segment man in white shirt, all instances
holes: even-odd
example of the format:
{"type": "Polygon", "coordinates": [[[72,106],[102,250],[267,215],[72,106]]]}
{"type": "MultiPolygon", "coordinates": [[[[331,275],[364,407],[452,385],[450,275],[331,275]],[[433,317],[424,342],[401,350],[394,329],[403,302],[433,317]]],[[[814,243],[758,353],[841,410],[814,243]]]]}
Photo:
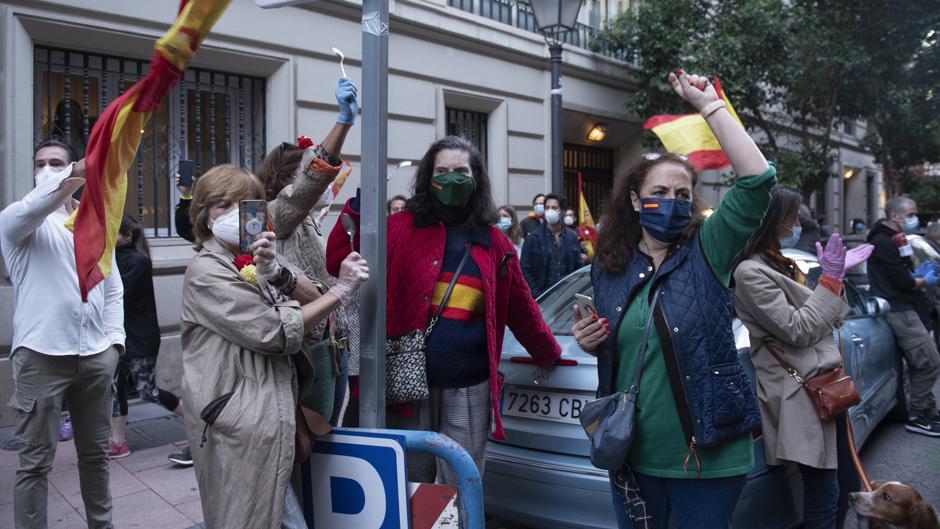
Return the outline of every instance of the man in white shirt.
{"type": "Polygon", "coordinates": [[[47,528],[47,477],[53,463],[57,442],[57,431],[63,399],[68,400],[74,431],[81,490],[89,529],[111,528],[111,501],[107,452],[110,429],[112,377],[124,344],[122,283],[114,262],[110,276],[90,291],[87,302],[82,302],[77,278],[73,234],[63,226],[76,205],[71,196],[84,182],[84,159],[76,162],[73,149],[55,139],[43,141],[34,154],[36,187],[21,200],[11,204],[0,213],[0,247],[15,293],[11,360],[15,387],[10,405],[17,410],[17,437],[21,445],[14,489],[14,522],[17,529],[47,528]]]}

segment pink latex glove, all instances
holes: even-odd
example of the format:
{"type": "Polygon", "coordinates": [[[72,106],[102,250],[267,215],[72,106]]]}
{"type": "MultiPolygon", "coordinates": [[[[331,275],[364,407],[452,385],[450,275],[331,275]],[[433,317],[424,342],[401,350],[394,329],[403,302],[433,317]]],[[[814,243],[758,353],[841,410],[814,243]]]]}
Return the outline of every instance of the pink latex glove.
{"type": "Polygon", "coordinates": [[[853,268],[867,261],[874,249],[874,246],[870,244],[864,244],[846,252],[844,268],[842,276],[844,278],[847,272],[853,268]]]}
{"type": "Polygon", "coordinates": [[[846,251],[840,235],[837,232],[830,237],[824,250],[819,241],[816,244],[818,261],[822,270],[822,275],[838,280],[843,279],[845,270],[846,258],[846,251]]]}

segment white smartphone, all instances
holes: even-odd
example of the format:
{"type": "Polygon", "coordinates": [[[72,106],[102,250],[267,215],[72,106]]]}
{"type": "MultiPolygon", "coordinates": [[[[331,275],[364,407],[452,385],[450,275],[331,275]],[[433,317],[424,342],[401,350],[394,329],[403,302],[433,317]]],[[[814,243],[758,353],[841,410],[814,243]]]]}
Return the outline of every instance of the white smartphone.
{"type": "Polygon", "coordinates": [[[582,308],[594,314],[597,314],[597,311],[594,305],[591,297],[580,293],[575,293],[574,295],[576,302],[580,308],[582,308]]]}

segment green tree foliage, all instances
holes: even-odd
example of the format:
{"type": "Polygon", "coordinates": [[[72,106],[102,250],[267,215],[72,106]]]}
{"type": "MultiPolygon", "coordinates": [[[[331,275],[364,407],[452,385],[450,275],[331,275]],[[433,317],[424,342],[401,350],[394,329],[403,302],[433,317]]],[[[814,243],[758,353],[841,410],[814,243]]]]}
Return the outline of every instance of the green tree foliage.
{"type": "Polygon", "coordinates": [[[940,158],[937,105],[940,95],[936,37],[930,28],[940,28],[940,4],[935,0],[855,0],[835,2],[823,0],[649,0],[614,19],[601,35],[609,49],[619,51],[636,64],[637,91],[628,98],[627,108],[641,116],[668,113],[688,113],[690,109],[672,95],[664,75],[679,67],[687,71],[716,74],[750,132],[777,164],[785,183],[808,192],[819,189],[830,174],[836,152],[831,132],[846,120],[864,119],[873,124],[872,147],[886,167],[900,167],[940,158]]]}

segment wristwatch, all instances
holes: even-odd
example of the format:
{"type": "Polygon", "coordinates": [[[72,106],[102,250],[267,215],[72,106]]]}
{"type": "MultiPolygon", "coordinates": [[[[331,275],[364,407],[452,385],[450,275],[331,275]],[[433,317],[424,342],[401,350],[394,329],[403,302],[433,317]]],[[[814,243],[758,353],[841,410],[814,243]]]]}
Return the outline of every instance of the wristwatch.
{"type": "Polygon", "coordinates": [[[270,280],[268,282],[286,296],[290,295],[296,286],[297,282],[295,274],[286,266],[282,266],[279,271],[278,275],[270,280]]]}

